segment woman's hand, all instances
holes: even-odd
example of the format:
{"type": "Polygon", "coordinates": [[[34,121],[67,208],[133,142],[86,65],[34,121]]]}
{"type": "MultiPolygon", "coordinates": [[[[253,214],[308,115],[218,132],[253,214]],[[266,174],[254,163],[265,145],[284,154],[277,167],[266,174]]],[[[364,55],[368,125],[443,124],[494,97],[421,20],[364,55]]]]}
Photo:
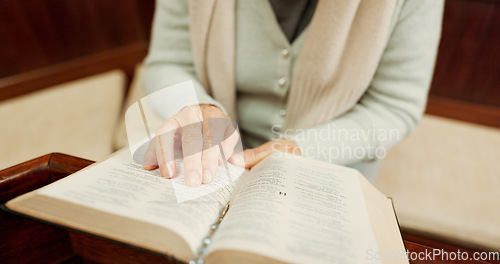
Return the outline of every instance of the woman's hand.
{"type": "Polygon", "coordinates": [[[229,160],[232,164],[250,169],[265,158],[274,152],[278,151],[281,152],[285,152],[297,155],[302,155],[298,146],[294,141],[286,139],[277,139],[279,140],[270,141],[258,147],[246,150],[241,153],[236,154],[229,160]]]}
{"type": "Polygon", "coordinates": [[[162,176],[166,178],[172,178],[175,174],[175,163],[174,150],[177,141],[177,146],[182,145],[185,182],[188,186],[198,186],[209,183],[214,179],[218,166],[224,162],[221,154],[219,144],[224,152],[224,156],[227,160],[233,153],[234,149],[240,138],[237,128],[230,118],[224,114],[222,110],[215,106],[211,105],[197,105],[184,108],[171,118],[166,121],[156,132],[154,140],[151,141],[145,154],[143,166],[146,170],[152,170],[159,167],[162,176]]]}

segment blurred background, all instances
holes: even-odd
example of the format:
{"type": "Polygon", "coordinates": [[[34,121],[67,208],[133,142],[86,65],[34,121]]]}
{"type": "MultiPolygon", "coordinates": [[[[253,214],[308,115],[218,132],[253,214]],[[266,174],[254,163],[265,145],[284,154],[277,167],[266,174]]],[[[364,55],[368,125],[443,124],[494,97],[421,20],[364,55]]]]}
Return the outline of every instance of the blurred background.
{"type": "MultiPolygon", "coordinates": [[[[99,160],[127,144],[123,124],[123,113],[127,106],[143,95],[140,87],[141,63],[147,52],[155,0],[0,0],[0,169],[52,152],[61,152],[93,160],[99,160]]],[[[376,183],[377,187],[393,199],[402,229],[477,248],[500,250],[500,0],[447,0],[445,9],[442,38],[425,117],[415,133],[389,152],[376,183]]]]}

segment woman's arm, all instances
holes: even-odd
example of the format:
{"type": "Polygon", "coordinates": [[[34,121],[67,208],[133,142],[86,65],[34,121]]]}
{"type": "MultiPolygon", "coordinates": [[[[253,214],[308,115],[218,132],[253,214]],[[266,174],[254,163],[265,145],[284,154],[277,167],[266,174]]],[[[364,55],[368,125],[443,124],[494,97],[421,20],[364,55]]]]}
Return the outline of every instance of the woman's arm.
{"type": "Polygon", "coordinates": [[[189,24],[188,1],[182,0],[157,0],[153,23],[152,34],[148,56],[145,61],[145,70],[143,80],[143,86],[146,93],[149,94],[177,83],[192,80],[197,98],[193,98],[193,91],[172,91],[167,93],[174,95],[167,98],[162,99],[163,103],[154,105],[154,109],[165,119],[169,118],[185,107],[200,104],[208,104],[217,106],[224,111],[223,107],[220,104],[207,94],[201,83],[197,80],[194,68],[189,28],[189,24]]]}

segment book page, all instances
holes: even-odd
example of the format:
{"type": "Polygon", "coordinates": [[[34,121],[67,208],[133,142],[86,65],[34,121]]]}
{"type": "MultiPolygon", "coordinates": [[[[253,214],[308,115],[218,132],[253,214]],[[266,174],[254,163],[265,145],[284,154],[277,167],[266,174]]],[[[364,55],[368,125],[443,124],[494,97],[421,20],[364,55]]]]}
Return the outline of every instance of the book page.
{"type": "MultiPolygon", "coordinates": [[[[138,164],[133,161],[128,150],[122,150],[117,154],[103,162],[63,179],[40,190],[38,194],[93,208],[105,212],[137,220],[167,228],[183,237],[195,253],[201,243],[202,238],[209,232],[209,228],[218,218],[220,210],[226,205],[236,182],[230,180],[224,167],[219,167],[214,181],[210,184],[196,188],[182,187],[183,177],[168,179],[162,178],[158,170],[146,171],[138,164]],[[179,197],[196,197],[192,199],[183,199],[184,202],[179,202],[179,197]]],[[[228,164],[230,174],[241,174],[243,169],[228,164]]],[[[183,175],[182,162],[177,162],[176,174],[183,175]]]]}
{"type": "Polygon", "coordinates": [[[249,176],[244,179],[239,190],[231,201],[229,210],[214,237],[212,245],[208,250],[208,255],[219,250],[231,250],[248,251],[286,262],[301,263],[366,263],[366,250],[371,249],[376,251],[377,247],[359,180],[359,173],[351,169],[276,152],[252,169],[249,176]]]}

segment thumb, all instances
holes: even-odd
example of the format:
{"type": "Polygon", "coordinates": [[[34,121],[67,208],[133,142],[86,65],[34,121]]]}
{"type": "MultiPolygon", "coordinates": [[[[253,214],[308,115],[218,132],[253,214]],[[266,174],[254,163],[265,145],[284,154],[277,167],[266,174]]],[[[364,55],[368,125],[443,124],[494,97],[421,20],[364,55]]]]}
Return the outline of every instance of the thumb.
{"type": "Polygon", "coordinates": [[[231,157],[229,161],[233,164],[237,166],[243,167],[247,169],[250,169],[272,153],[273,151],[272,142],[268,142],[256,148],[248,149],[242,152],[235,154],[231,157]]]}

